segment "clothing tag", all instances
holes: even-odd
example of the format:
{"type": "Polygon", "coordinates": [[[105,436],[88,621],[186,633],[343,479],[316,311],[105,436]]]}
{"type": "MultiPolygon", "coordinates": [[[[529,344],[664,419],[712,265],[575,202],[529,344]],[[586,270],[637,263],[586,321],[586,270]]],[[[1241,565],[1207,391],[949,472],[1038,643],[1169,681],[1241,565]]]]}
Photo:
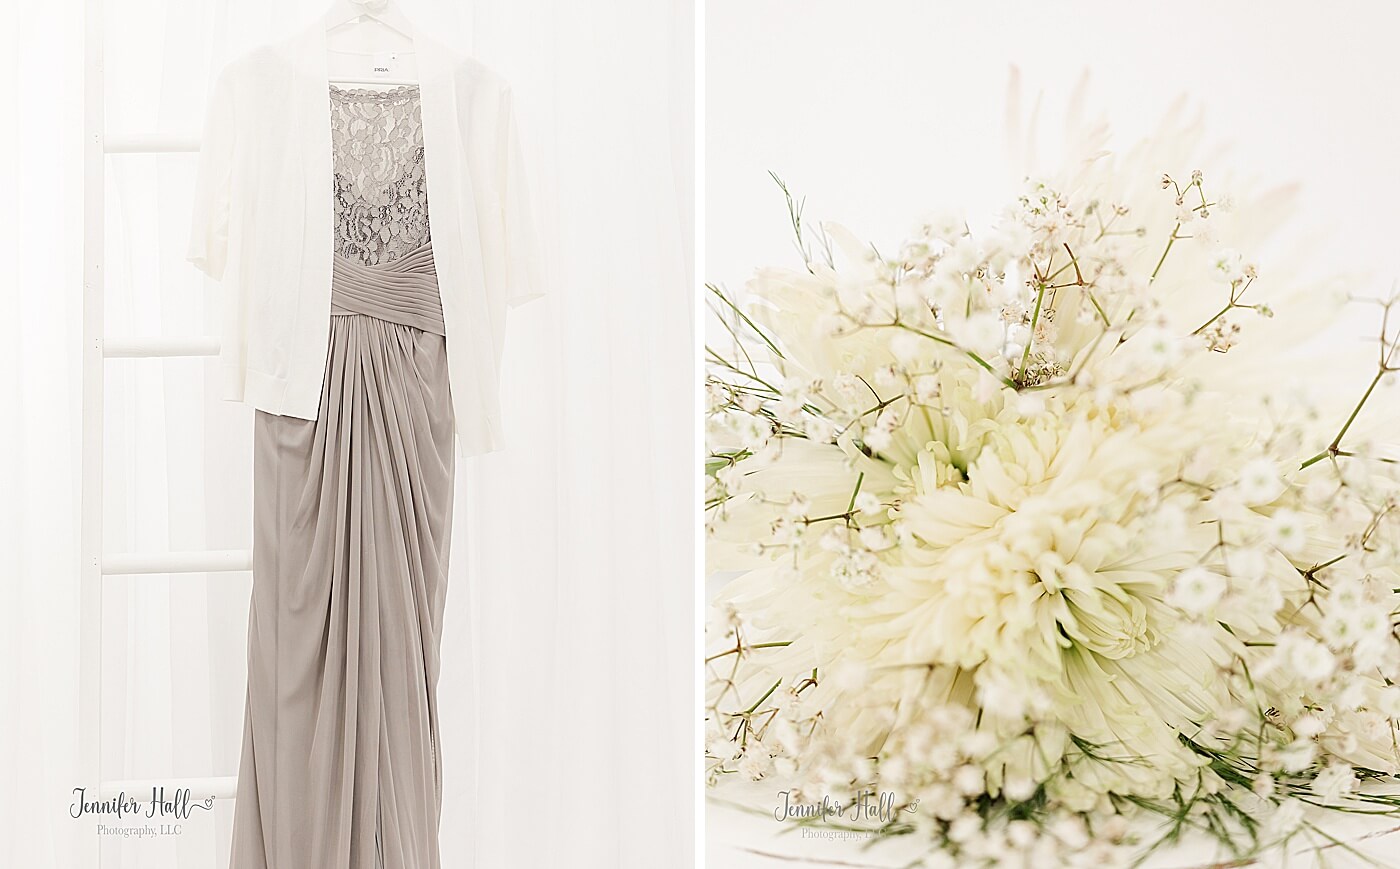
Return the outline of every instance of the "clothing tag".
{"type": "Polygon", "coordinates": [[[374,54],[371,69],[372,76],[378,78],[388,78],[392,76],[398,65],[398,53],[385,52],[374,54]]]}

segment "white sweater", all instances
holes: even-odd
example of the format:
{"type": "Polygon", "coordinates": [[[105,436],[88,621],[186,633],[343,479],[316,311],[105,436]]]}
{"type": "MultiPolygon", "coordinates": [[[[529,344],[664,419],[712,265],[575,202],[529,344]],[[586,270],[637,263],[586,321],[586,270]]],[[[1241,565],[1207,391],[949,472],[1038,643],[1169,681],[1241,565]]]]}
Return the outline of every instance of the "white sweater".
{"type": "MultiPolygon", "coordinates": [[[[315,27],[234,60],[217,77],[207,111],[187,258],[222,286],[224,301],[221,355],[224,399],[241,401],[268,413],[316,419],[329,341],[333,235],[332,147],[325,30],[315,27]]],[[[498,376],[508,307],[543,295],[509,86],[487,68],[424,36],[416,37],[429,219],[445,324],[449,376],[460,456],[472,456],[502,447],[498,376]]]]}

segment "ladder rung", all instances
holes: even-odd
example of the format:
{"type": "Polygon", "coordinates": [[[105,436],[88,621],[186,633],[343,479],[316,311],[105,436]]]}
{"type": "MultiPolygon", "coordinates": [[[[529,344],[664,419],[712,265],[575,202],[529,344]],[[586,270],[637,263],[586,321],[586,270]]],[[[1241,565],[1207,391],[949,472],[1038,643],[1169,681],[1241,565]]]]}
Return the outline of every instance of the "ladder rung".
{"type": "Polygon", "coordinates": [[[212,337],[176,338],[153,337],[106,339],[103,344],[105,358],[207,357],[219,355],[220,341],[212,337]]]}
{"type": "Polygon", "coordinates": [[[193,153],[200,151],[200,139],[196,136],[155,133],[153,134],[110,134],[105,137],[104,151],[109,154],[193,153]]]}
{"type": "Polygon", "coordinates": [[[217,798],[232,798],[236,796],[237,776],[205,777],[117,780],[102,782],[99,788],[99,799],[108,799],[123,793],[134,799],[143,800],[149,799],[153,788],[165,788],[164,799],[174,799],[173,790],[189,788],[191,802],[198,802],[209,796],[217,798]]]}
{"type": "Polygon", "coordinates": [[[176,551],[160,553],[128,553],[104,556],[102,563],[103,575],[163,574],[248,571],[252,568],[251,550],[206,550],[202,551],[176,551]]]}

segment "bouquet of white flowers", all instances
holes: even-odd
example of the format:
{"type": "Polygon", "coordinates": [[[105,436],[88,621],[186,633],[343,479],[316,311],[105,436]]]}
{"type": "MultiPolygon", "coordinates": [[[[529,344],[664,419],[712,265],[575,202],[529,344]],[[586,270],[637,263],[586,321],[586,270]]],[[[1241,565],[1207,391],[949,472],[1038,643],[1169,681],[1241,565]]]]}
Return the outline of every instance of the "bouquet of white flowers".
{"type": "Polygon", "coordinates": [[[775,778],[797,799],[841,790],[897,793],[902,806],[882,832],[929,835],[931,857],[961,866],[1099,863],[1201,828],[1243,856],[1278,844],[1308,826],[1307,804],[1389,814],[1400,805],[1368,784],[1400,772],[1400,645],[1395,628],[1400,578],[1400,493],[1394,460],[1358,434],[1378,424],[1379,396],[1400,363],[1393,299],[1376,299],[1377,363],[1369,383],[1311,372],[1327,395],[1307,397],[1289,375],[1293,337],[1315,332],[1344,294],[1288,286],[1227,246],[1276,224],[1273,200],[1218,196],[1203,174],[1155,164],[1162,148],[1148,145],[1120,157],[1099,151],[1059,176],[1033,180],[985,233],[954,217],[927,220],[897,253],[880,253],[835,225],[812,232],[791,194],[787,201],[804,267],[758,271],[743,303],[711,286],[715,312],[734,340],[708,349],[707,518],[711,570],[744,570],[718,597],[707,667],[708,780],[775,778]],[[1128,818],[1159,815],[1149,842],[1128,818]]]}

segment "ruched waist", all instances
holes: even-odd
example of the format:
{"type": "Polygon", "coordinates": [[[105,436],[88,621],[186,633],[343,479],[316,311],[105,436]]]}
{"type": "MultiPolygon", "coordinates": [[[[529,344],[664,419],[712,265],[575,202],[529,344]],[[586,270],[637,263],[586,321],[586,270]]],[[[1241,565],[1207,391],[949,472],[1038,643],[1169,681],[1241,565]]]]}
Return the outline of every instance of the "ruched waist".
{"type": "Polygon", "coordinates": [[[441,335],[446,334],[431,242],[426,243],[389,262],[371,266],[360,263],[338,254],[334,255],[332,281],[331,314],[362,314],[441,335]]]}

